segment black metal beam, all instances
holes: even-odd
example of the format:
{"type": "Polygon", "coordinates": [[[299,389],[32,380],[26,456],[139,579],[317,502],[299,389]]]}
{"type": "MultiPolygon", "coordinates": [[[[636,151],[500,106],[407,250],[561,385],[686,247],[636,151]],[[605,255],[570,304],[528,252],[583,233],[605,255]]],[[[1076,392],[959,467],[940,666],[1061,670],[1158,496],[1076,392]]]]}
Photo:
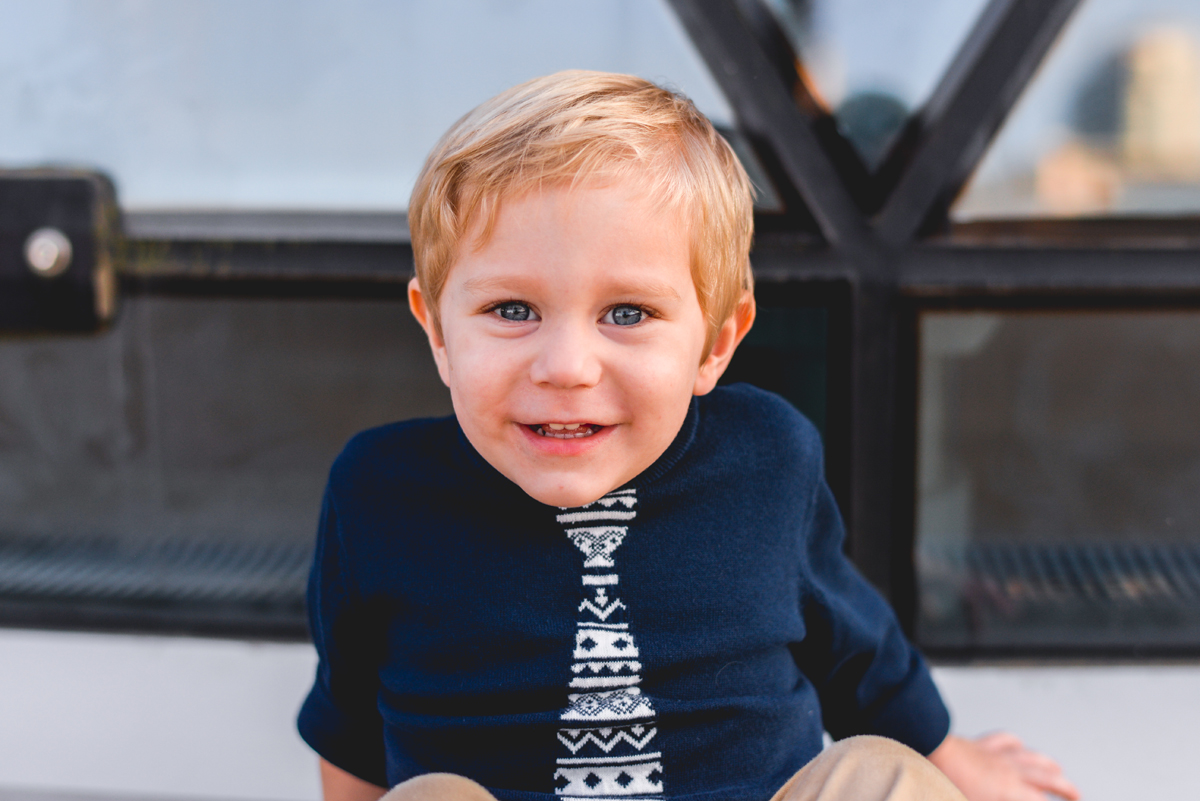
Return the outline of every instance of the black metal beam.
{"type": "Polygon", "coordinates": [[[302,241],[277,241],[130,239],[120,250],[120,272],[126,276],[154,278],[291,280],[313,280],[407,282],[413,273],[412,247],[405,243],[302,241]]]}
{"type": "Polygon", "coordinates": [[[1139,251],[1188,248],[1200,251],[1200,215],[1161,218],[1135,217],[1039,218],[984,220],[953,224],[945,235],[925,240],[929,244],[941,244],[954,247],[1005,248],[1021,252],[1030,248],[1105,249],[1128,249],[1139,251]]]}
{"type": "MultiPolygon", "coordinates": [[[[908,295],[992,294],[1200,291],[1200,234],[1181,236],[1164,244],[1163,234],[1152,244],[1138,233],[1128,245],[1056,245],[1022,239],[1001,244],[924,244],[893,255],[897,288],[908,295]]],[[[349,281],[385,284],[404,284],[412,274],[412,250],[408,245],[341,242],[282,242],[130,240],[124,249],[121,273],[127,279],[241,280],[294,282],[349,281]]],[[[795,241],[792,236],[760,236],[752,257],[759,281],[843,281],[861,284],[855,263],[836,253],[795,241]]]]}
{"type": "Polygon", "coordinates": [[[1001,297],[1011,295],[1054,295],[1067,298],[1073,295],[1122,294],[1130,295],[1200,293],[1200,247],[1165,248],[1058,248],[1050,247],[996,248],[924,246],[906,252],[898,261],[900,288],[906,294],[914,296],[991,295],[1001,297]]]}
{"type": "Polygon", "coordinates": [[[768,53],[735,5],[727,0],[670,0],[676,12],[734,110],[739,125],[755,148],[767,147],[764,162],[777,160],[785,178],[799,193],[827,240],[837,249],[850,253],[862,250],[872,239],[866,221],[838,172],[819,142],[812,119],[800,110],[789,86],[779,73],[778,58],[768,53]]]}
{"type": "MultiPolygon", "coordinates": [[[[752,141],[769,148],[819,224],[838,261],[853,278],[850,365],[850,499],[844,510],[848,526],[848,551],[865,575],[887,596],[892,584],[893,482],[895,371],[897,324],[893,261],[874,235],[853,192],[848,187],[846,170],[839,171],[821,141],[817,117],[802,110],[791,86],[781,74],[781,59],[772,57],[735,5],[727,0],[672,0],[673,6],[734,109],[740,126],[752,141]]],[[[757,250],[756,263],[767,261],[757,250]]]]}
{"type": "Polygon", "coordinates": [[[895,508],[894,502],[896,443],[896,402],[899,311],[898,297],[895,284],[859,280],[853,287],[850,373],[851,385],[851,426],[850,449],[851,491],[849,508],[843,510],[847,518],[848,552],[862,573],[893,603],[895,508]]]}
{"type": "Polygon", "coordinates": [[[899,175],[876,220],[876,229],[883,241],[900,247],[945,221],[947,210],[986,151],[989,144],[1080,0],[992,0],[953,60],[950,67],[916,121],[919,133],[912,138],[911,153],[900,151],[893,156],[907,164],[886,164],[880,175],[899,175]]]}
{"type": "MultiPolygon", "coordinates": [[[[1137,219],[1012,221],[956,226],[949,237],[932,239],[893,254],[897,290],[906,295],[936,297],[990,294],[1000,297],[1016,295],[1094,296],[1105,293],[1127,293],[1134,295],[1200,292],[1200,218],[1192,219],[1144,220],[1137,219]]],[[[799,247],[792,237],[766,234],[757,238],[752,258],[759,281],[858,280],[855,265],[832,251],[799,247]]]]}
{"type": "Polygon", "coordinates": [[[763,0],[733,0],[743,19],[795,102],[809,121],[814,135],[840,177],[843,185],[860,209],[867,209],[875,200],[877,192],[875,183],[853,143],[843,135],[832,112],[818,96],[818,92],[807,73],[802,76],[803,67],[790,39],[776,16],[763,0]]]}

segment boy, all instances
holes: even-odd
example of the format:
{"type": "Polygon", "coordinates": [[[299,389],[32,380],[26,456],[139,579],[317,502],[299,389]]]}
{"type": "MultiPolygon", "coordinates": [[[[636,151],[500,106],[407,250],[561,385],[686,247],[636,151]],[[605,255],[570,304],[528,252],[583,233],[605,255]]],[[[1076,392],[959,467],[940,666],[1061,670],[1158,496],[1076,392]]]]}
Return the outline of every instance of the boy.
{"type": "Polygon", "coordinates": [[[1054,767],[1003,739],[974,744],[947,736],[948,716],[921,658],[904,639],[889,609],[842,557],[839,515],[822,478],[821,443],[812,427],[782,399],[745,386],[713,389],[755,316],[749,260],[752,220],[750,182],[727,145],[687,100],[634,77],[569,71],[523,84],[480,106],[452,127],[431,154],[412,194],[410,220],[417,271],[408,295],[453,400],[455,418],[393,424],[355,436],[330,471],[310,589],[311,627],[321,666],[298,720],[303,737],[321,756],[326,801],[374,801],[390,786],[396,799],[706,798],[763,801],[768,798],[962,798],[944,776],[915,753],[877,736],[840,743],[820,757],[823,729],[839,739],[858,734],[883,735],[929,754],[976,799],[1039,786],[1072,795],[1054,767]]]}

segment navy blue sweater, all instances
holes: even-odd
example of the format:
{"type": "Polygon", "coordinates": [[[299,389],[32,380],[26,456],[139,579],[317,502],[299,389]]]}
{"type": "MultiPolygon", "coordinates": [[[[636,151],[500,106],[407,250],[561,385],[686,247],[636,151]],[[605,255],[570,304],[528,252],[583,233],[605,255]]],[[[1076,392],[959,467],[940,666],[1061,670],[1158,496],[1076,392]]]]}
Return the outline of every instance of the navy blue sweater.
{"type": "Polygon", "coordinates": [[[702,797],[765,800],[822,748],[822,728],[839,738],[863,732],[889,736],[928,754],[948,733],[948,715],[921,657],[905,639],[890,609],[843,557],[840,518],[823,478],[821,441],[810,423],[781,398],[741,384],[694,400],[683,427],[669,450],[632,483],[581,509],[557,509],[533,500],[479,457],[453,418],[396,423],[356,435],[334,464],[326,493],[309,593],[312,635],[320,657],[317,679],[299,715],[300,734],[324,759],[365,780],[387,787],[423,772],[444,771],[473,777],[501,799],[702,797]]]}

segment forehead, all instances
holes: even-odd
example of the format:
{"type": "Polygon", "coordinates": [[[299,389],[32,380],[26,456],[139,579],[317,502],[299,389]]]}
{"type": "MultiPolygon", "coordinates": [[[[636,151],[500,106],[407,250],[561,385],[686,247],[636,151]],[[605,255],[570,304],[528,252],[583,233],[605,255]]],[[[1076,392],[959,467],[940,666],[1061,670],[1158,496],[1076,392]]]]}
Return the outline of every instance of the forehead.
{"type": "Polygon", "coordinates": [[[553,207],[566,211],[582,197],[586,199],[605,195],[613,203],[642,209],[663,216],[675,216],[683,223],[684,209],[688,204],[662,170],[649,163],[632,162],[568,174],[528,175],[519,174],[489,190],[478,191],[468,204],[463,240],[486,240],[501,217],[526,216],[539,198],[549,198],[553,207]]]}
{"type": "Polygon", "coordinates": [[[575,280],[585,277],[596,283],[625,284],[636,283],[665,294],[679,294],[671,285],[681,276],[691,283],[689,226],[676,206],[659,202],[636,181],[611,181],[543,186],[505,199],[496,210],[489,229],[486,219],[475,220],[450,271],[450,281],[475,290],[494,288],[501,283],[544,276],[545,271],[575,280]]]}

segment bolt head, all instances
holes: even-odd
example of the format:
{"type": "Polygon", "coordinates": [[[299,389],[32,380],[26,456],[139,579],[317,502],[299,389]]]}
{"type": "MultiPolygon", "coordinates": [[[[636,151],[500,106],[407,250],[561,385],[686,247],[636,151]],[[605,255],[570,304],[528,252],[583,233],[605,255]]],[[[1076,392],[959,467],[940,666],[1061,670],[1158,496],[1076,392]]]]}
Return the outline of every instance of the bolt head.
{"type": "Polygon", "coordinates": [[[50,227],[43,227],[30,234],[25,243],[24,253],[28,265],[34,274],[44,278],[53,278],[63,273],[70,264],[72,256],[72,247],[69,239],[60,230],[50,227]]]}

